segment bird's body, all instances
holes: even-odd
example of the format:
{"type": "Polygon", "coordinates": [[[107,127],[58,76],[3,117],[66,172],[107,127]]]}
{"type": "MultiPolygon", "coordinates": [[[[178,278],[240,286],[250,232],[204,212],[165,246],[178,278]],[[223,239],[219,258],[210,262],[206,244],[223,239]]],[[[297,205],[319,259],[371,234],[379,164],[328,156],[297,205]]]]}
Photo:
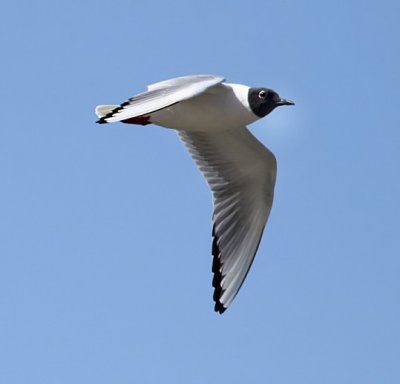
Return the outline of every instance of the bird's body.
{"type": "Polygon", "coordinates": [[[276,173],[276,161],[274,155],[266,148],[247,130],[246,126],[266,115],[279,105],[293,105],[290,101],[282,99],[273,91],[266,88],[252,88],[244,85],[223,83],[223,77],[207,75],[194,75],[168,80],[148,86],[148,91],[137,95],[121,105],[97,106],[96,113],[100,118],[98,123],[119,122],[147,125],[151,123],[176,130],[209,184],[214,198],[212,255],[213,253],[214,292],[215,310],[221,313],[227,308],[239,290],[247,274],[256,253],[272,204],[276,173]]]}
{"type": "Polygon", "coordinates": [[[221,131],[235,127],[240,127],[248,125],[259,118],[251,112],[247,101],[248,87],[236,84],[221,84],[199,95],[156,112],[150,118],[150,122],[163,127],[175,129],[179,131],[208,132],[212,133],[221,131]]]}

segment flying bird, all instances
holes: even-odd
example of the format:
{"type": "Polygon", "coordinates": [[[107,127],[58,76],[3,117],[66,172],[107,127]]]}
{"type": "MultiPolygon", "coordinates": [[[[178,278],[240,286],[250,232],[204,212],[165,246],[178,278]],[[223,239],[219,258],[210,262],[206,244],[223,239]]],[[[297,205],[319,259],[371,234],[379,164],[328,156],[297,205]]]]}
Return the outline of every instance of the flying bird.
{"type": "Polygon", "coordinates": [[[100,105],[95,108],[99,124],[118,122],[143,125],[152,124],[176,130],[178,134],[206,179],[213,194],[212,264],[215,310],[222,314],[231,303],[244,282],[255,256],[272,206],[277,169],[275,156],[249,132],[246,126],[267,115],[277,107],[285,105],[294,105],[294,102],[282,98],[272,89],[225,83],[223,77],[211,75],[191,75],[172,79],[149,85],[146,92],[140,93],[119,105],[100,105]]]}

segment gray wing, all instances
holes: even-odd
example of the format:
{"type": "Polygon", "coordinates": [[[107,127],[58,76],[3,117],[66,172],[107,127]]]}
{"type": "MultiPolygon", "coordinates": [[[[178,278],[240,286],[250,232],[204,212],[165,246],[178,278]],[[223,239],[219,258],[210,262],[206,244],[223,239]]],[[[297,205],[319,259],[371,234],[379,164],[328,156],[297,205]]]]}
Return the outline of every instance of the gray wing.
{"type": "Polygon", "coordinates": [[[212,270],[214,274],[213,279],[215,310],[221,313],[229,306],[239,290],[250,268],[258,248],[267,219],[271,210],[276,176],[276,161],[274,155],[257,140],[246,128],[242,127],[218,133],[188,132],[178,132],[181,138],[206,179],[212,191],[214,203],[213,220],[213,241],[212,245],[213,263],[212,270]]]}
{"type": "Polygon", "coordinates": [[[207,89],[223,82],[224,78],[220,76],[208,75],[195,75],[191,76],[186,76],[168,80],[153,84],[148,86],[148,91],[139,94],[129,99],[129,100],[114,108],[108,113],[99,119],[97,123],[107,123],[120,121],[144,115],[149,114],[200,94],[207,90],[207,89]]]}

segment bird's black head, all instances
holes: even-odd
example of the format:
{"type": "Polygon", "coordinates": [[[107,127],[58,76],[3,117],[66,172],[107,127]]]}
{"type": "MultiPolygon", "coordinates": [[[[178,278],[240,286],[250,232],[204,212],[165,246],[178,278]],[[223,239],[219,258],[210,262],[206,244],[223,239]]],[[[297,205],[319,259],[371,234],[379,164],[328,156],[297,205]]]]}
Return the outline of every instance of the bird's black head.
{"type": "Polygon", "coordinates": [[[250,107],[254,114],[261,118],[273,111],[276,107],[284,105],[294,105],[294,102],[289,100],[283,99],[274,91],[270,89],[266,88],[255,88],[253,87],[249,89],[248,100],[250,107]]]}

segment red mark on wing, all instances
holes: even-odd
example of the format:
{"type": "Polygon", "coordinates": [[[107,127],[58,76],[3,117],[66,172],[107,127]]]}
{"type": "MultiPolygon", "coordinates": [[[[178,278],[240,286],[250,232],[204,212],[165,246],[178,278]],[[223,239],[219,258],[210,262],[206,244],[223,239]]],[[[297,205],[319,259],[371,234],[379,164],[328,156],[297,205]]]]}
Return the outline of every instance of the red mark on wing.
{"type": "Polygon", "coordinates": [[[146,125],[151,124],[150,120],[150,116],[137,116],[139,117],[135,117],[127,119],[121,121],[122,123],[133,124],[142,125],[146,125]]]}

